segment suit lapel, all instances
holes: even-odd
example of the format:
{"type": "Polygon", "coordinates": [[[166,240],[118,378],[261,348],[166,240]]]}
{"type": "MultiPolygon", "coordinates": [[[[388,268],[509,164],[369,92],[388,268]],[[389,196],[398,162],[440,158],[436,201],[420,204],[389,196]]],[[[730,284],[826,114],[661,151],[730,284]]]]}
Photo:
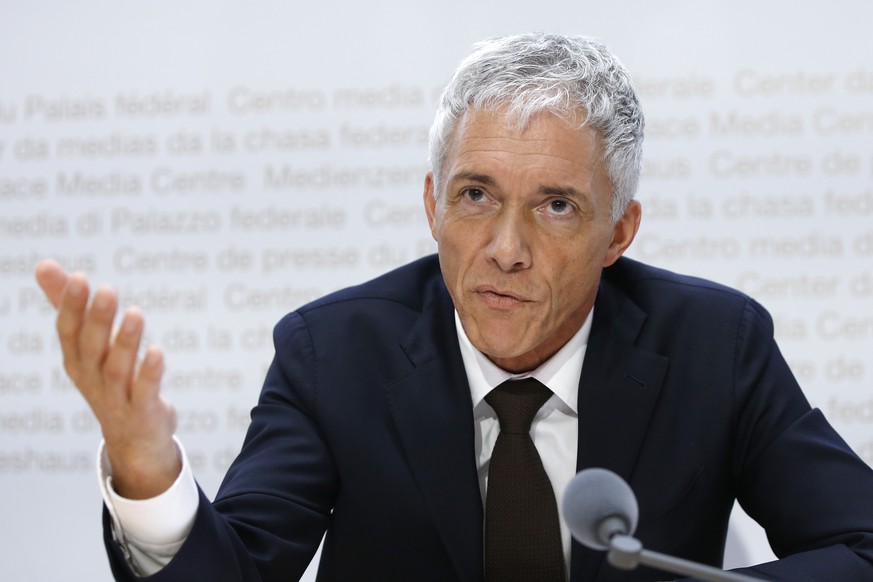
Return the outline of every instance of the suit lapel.
{"type": "Polygon", "coordinates": [[[458,345],[451,302],[442,285],[426,303],[421,316],[401,346],[415,368],[411,374],[385,386],[387,400],[409,463],[444,544],[461,580],[481,580],[483,569],[482,546],[482,507],[475,461],[472,407],[470,392],[458,345]]]}
{"type": "MultiPolygon", "coordinates": [[[[666,373],[668,359],[634,344],[647,315],[613,285],[604,279],[596,302],[594,320],[580,380],[579,405],[579,435],[577,461],[577,471],[592,467],[608,468],[629,481],[666,373]]],[[[586,549],[574,541],[571,569],[573,580],[594,580],[605,554],[586,549]]]]}

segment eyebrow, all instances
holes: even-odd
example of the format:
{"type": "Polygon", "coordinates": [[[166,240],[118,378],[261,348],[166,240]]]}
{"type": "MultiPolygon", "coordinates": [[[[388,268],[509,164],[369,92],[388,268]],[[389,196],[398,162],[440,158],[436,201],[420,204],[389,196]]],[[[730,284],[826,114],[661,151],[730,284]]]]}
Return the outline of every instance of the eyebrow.
{"type": "MultiPolygon", "coordinates": [[[[556,196],[568,198],[576,201],[582,208],[586,208],[590,206],[590,199],[588,194],[571,186],[551,186],[541,185],[537,190],[540,195],[545,196],[556,196]]],[[[494,186],[497,182],[491,175],[468,171],[462,171],[450,177],[449,182],[462,181],[467,181],[477,183],[486,186],[494,186]]]]}
{"type": "Polygon", "coordinates": [[[460,172],[450,177],[450,182],[459,181],[470,181],[480,183],[484,185],[492,186],[496,184],[496,182],[490,175],[467,171],[465,172],[460,172]]]}
{"type": "MultiPolygon", "coordinates": [[[[562,196],[575,199],[583,200],[587,198],[584,193],[571,186],[539,186],[538,191],[541,195],[552,196],[562,196]]],[[[475,172],[465,171],[451,176],[450,181],[469,181],[479,183],[488,186],[492,186],[496,185],[496,180],[489,175],[475,172]]]]}
{"type": "Polygon", "coordinates": [[[587,201],[587,196],[575,188],[570,186],[565,187],[547,186],[542,186],[537,190],[542,194],[548,196],[558,196],[565,197],[580,201],[587,201]]]}

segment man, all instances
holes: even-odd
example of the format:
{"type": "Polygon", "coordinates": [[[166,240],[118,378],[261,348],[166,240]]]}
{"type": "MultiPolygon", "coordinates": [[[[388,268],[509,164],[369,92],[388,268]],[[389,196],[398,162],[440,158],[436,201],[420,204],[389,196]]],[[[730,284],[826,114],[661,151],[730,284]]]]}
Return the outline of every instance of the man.
{"type": "Polygon", "coordinates": [[[431,134],[432,171],[425,179],[424,202],[439,257],[425,258],[358,287],[335,293],[287,315],[275,329],[276,353],[243,447],[212,504],[197,490],[181,449],[173,439],[174,413],[159,394],[163,356],[153,347],[136,363],[144,318],[135,308],[126,312],[116,335],[111,334],[118,299],[110,288],[98,288],[90,301],[86,280],[46,261],[37,268],[38,281],[59,310],[57,323],[66,369],[100,420],[103,431],[107,545],[114,573],[120,580],[151,573],[154,580],[287,580],[300,576],[326,531],[319,580],[477,580],[486,579],[658,580],[666,575],[652,571],[620,572],[605,564],[601,555],[577,545],[555,515],[555,502],[576,470],[606,466],[628,480],[641,503],[638,536],[646,547],[717,565],[722,559],[728,517],[735,498],[764,526],[780,561],[753,569],[765,577],[790,580],[869,580],[873,575],[873,474],[807,403],[773,341],[771,319],[747,296],[705,281],[675,275],[621,258],[638,230],[642,208],[633,198],[640,170],[643,118],[627,72],[610,52],[592,40],[533,33],[485,42],[461,64],[442,97],[431,134]],[[522,385],[543,396],[531,426],[509,430],[500,397],[519,398],[522,385]],[[529,445],[528,432],[537,448],[503,478],[494,480],[513,434],[529,445]],[[519,503],[511,491],[529,467],[547,476],[545,489],[519,503]],[[537,505],[536,517],[528,518],[527,505],[537,505]]]}

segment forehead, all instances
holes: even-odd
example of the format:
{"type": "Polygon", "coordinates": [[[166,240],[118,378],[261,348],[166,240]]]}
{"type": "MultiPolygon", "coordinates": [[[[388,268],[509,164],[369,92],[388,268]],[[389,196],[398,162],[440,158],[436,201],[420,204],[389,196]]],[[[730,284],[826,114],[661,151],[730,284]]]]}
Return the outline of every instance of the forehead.
{"type": "Polygon", "coordinates": [[[450,139],[444,168],[449,181],[456,172],[468,171],[470,165],[492,165],[513,172],[542,169],[569,175],[590,176],[601,173],[602,165],[599,133],[591,127],[579,126],[550,112],[535,113],[523,122],[501,110],[497,111],[470,109],[460,118],[450,139]]]}

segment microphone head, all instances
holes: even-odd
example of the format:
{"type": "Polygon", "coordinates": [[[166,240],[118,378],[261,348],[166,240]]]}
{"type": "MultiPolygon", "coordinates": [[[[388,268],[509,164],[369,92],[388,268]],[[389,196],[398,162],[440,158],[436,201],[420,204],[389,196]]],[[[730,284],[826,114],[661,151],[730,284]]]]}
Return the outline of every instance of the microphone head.
{"type": "Polygon", "coordinates": [[[600,468],[592,468],[578,472],[566,487],[562,502],[562,514],[574,538],[587,547],[598,550],[608,550],[610,538],[616,534],[632,536],[638,522],[638,506],[634,493],[628,484],[614,472],[600,468]]]}

